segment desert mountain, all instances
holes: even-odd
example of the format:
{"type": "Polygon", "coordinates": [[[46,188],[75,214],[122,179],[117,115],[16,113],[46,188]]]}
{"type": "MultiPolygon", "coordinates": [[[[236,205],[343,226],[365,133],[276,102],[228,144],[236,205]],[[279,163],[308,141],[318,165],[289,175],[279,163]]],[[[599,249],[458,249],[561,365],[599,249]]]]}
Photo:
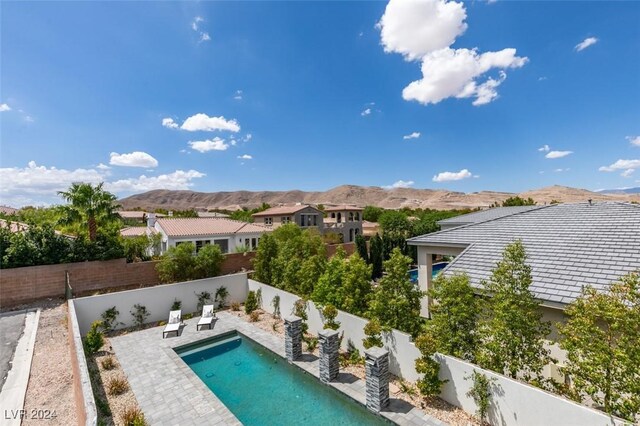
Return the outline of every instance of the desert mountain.
{"type": "Polygon", "coordinates": [[[558,186],[553,186],[524,192],[519,194],[502,192],[486,191],[467,193],[444,190],[404,188],[388,189],[350,185],[343,185],[323,192],[307,192],[298,190],[284,191],[255,191],[213,192],[209,193],[180,190],[155,190],[130,196],[119,201],[124,209],[140,208],[150,210],[158,208],[183,210],[192,208],[197,210],[220,209],[235,210],[243,207],[254,208],[266,202],[271,205],[301,203],[330,205],[335,204],[354,204],[359,206],[374,205],[385,208],[399,208],[403,207],[418,208],[448,209],[486,207],[496,201],[500,202],[511,196],[531,197],[539,204],[549,203],[553,200],[564,202],[576,202],[591,199],[595,201],[626,201],[631,200],[640,201],[640,194],[603,194],[581,189],[558,186]]]}

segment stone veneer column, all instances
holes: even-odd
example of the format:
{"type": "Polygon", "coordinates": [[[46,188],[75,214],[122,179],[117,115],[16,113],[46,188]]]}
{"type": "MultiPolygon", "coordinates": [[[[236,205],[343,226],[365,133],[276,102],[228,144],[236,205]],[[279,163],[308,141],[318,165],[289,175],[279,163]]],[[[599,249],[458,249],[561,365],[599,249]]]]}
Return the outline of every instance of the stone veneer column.
{"type": "Polygon", "coordinates": [[[302,353],[302,334],[301,329],[302,319],[296,316],[290,316],[284,319],[285,327],[285,352],[287,360],[291,362],[301,357],[302,353]]]}
{"type": "Polygon", "coordinates": [[[324,383],[328,383],[337,378],[339,371],[339,331],[326,329],[328,330],[323,330],[318,333],[319,345],[319,353],[320,357],[319,362],[319,374],[320,380],[324,383]]]}
{"type": "Polygon", "coordinates": [[[381,348],[375,347],[365,351],[366,365],[366,406],[370,411],[379,412],[385,408],[389,403],[389,361],[388,350],[381,348]]]}

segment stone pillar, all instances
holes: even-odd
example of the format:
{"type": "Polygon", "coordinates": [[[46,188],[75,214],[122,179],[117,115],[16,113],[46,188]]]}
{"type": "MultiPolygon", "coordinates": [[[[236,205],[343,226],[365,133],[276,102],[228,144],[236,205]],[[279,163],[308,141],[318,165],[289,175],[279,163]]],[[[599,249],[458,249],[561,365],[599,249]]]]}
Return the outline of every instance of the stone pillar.
{"type": "Polygon", "coordinates": [[[287,360],[291,362],[301,357],[302,353],[302,333],[301,331],[302,319],[296,316],[291,316],[284,319],[285,327],[285,352],[287,360]]]}
{"type": "Polygon", "coordinates": [[[339,371],[339,331],[326,329],[328,330],[323,330],[318,333],[319,345],[319,353],[320,357],[319,362],[319,374],[320,380],[324,383],[328,383],[337,378],[339,371]]]}
{"type": "Polygon", "coordinates": [[[379,347],[374,347],[365,351],[366,362],[366,408],[377,413],[389,405],[389,354],[387,350],[379,347]]]}

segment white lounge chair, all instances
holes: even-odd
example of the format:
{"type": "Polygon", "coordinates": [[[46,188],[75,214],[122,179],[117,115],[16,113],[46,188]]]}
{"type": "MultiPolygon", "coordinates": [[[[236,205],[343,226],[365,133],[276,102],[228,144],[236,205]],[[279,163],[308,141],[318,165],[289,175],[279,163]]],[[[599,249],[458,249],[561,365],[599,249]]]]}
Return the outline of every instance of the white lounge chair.
{"type": "Polygon", "coordinates": [[[180,329],[181,323],[181,310],[176,310],[174,311],[170,311],[169,316],[168,322],[164,329],[163,334],[164,339],[169,333],[174,332],[178,335],[180,329]]]}
{"type": "Polygon", "coordinates": [[[214,310],[214,305],[203,305],[202,315],[197,325],[197,330],[201,330],[201,327],[207,326],[208,329],[211,329],[214,320],[216,316],[214,310]]]}

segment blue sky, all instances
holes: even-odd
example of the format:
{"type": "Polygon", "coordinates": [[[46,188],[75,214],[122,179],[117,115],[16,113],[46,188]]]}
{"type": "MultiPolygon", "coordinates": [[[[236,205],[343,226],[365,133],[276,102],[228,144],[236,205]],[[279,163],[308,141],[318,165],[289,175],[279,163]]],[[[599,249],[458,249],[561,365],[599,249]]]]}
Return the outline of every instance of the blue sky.
{"type": "Polygon", "coordinates": [[[640,2],[456,2],[450,1],[392,2],[1,2],[0,151],[0,203],[16,205],[58,202],[55,192],[74,181],[107,182],[107,187],[121,196],[158,188],[204,191],[247,190],[324,190],[342,184],[448,189],[467,192],[490,190],[515,192],[555,184],[591,189],[640,186],[640,2]]]}

